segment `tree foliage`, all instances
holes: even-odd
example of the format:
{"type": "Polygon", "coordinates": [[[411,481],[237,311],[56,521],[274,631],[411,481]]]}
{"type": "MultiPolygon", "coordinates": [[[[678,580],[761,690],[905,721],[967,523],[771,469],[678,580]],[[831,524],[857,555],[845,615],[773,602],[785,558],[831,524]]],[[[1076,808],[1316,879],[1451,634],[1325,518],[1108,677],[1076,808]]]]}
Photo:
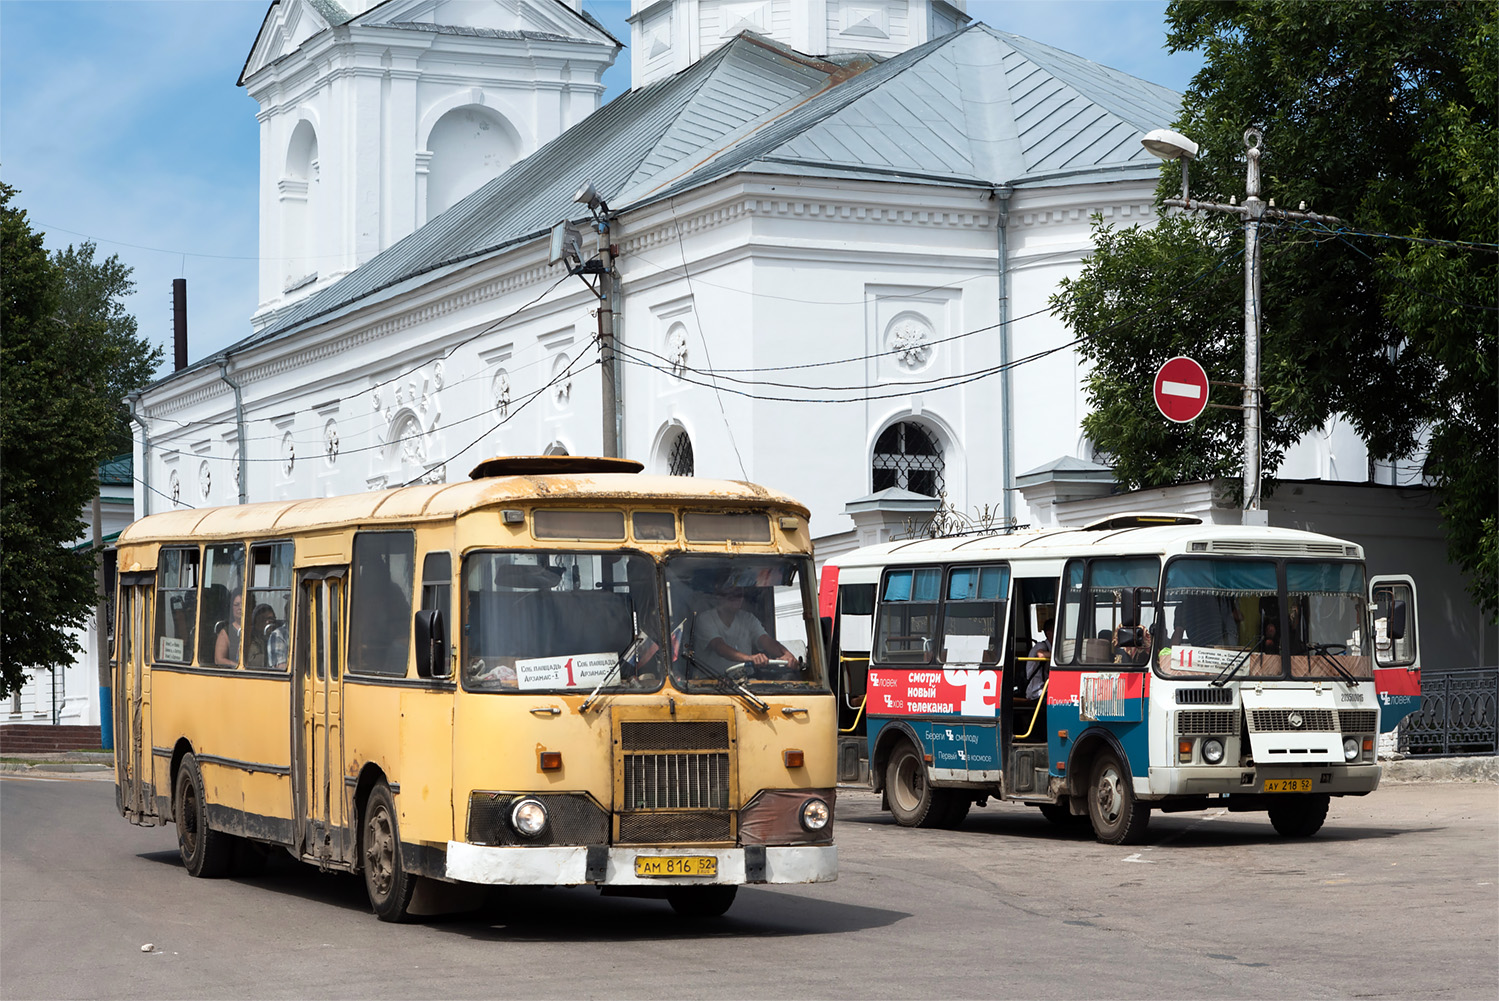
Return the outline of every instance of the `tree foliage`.
{"type": "MultiPolygon", "coordinates": [[[[1190,173],[1192,198],[1223,202],[1244,193],[1246,128],[1262,128],[1263,196],[1344,220],[1338,228],[1284,221],[1263,226],[1261,379],[1266,428],[1263,469],[1273,474],[1290,443],[1333,418],[1350,421],[1379,460],[1427,453],[1425,471],[1438,487],[1452,558],[1470,574],[1472,594],[1489,613],[1499,612],[1499,557],[1494,516],[1499,505],[1499,390],[1495,377],[1499,225],[1495,186],[1499,174],[1497,5],[1489,2],[1346,2],[1175,0],[1167,9],[1168,49],[1204,51],[1205,64],[1188,89],[1175,128],[1201,143],[1190,173]]],[[[1167,218],[1154,230],[1095,228],[1098,250],[1054,301],[1094,366],[1087,389],[1095,409],[1085,426],[1098,447],[1114,456],[1119,480],[1136,488],[1237,473],[1242,464],[1242,438],[1227,431],[1238,412],[1212,410],[1192,426],[1164,428],[1149,399],[1155,367],[1175,353],[1197,356],[1215,381],[1242,382],[1242,227],[1237,215],[1210,212],[1167,218]],[[1221,264],[1237,244],[1238,258],[1221,264]]],[[[1180,166],[1164,168],[1157,198],[1180,195],[1180,166]]],[[[1218,390],[1217,402],[1239,403],[1235,390],[1218,390]]]]}
{"type": "Polygon", "coordinates": [[[161,355],[136,338],[134,320],[124,315],[117,298],[130,289],[129,270],[114,257],[96,263],[92,244],[50,256],[22,210],[11,205],[16,190],[0,183],[0,438],[3,472],[0,525],[0,696],[20,688],[28,671],[66,664],[81,651],[69,630],[83,624],[95,605],[95,554],[71,548],[85,528],[81,515],[98,490],[98,464],[116,453],[119,443],[121,395],[145,382],[161,355]]]}

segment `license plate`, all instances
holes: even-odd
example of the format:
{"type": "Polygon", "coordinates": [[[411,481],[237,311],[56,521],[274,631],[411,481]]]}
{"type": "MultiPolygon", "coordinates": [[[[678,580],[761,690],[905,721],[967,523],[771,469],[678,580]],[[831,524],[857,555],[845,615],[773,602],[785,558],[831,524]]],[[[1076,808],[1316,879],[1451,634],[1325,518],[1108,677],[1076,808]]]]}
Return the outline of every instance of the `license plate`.
{"type": "Polygon", "coordinates": [[[717,858],[712,856],[659,857],[653,856],[637,856],[635,860],[635,874],[639,877],[712,877],[717,875],[717,858]]]}
{"type": "Polygon", "coordinates": [[[1297,779],[1268,779],[1264,781],[1264,793],[1307,793],[1312,791],[1313,784],[1311,778],[1299,778],[1297,779]]]}

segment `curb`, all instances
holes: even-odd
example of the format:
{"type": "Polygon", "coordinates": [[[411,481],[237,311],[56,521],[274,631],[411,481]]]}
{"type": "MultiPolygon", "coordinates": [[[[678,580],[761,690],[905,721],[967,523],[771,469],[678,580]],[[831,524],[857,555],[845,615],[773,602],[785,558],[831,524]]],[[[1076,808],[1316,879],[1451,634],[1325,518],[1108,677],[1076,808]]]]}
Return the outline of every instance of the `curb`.
{"type": "Polygon", "coordinates": [[[25,762],[0,762],[0,773],[66,773],[89,772],[113,772],[113,765],[101,763],[37,761],[27,761],[25,762]]]}
{"type": "Polygon", "coordinates": [[[1433,783],[1446,782],[1499,783],[1499,756],[1388,760],[1379,762],[1383,766],[1382,783],[1433,783]]]}

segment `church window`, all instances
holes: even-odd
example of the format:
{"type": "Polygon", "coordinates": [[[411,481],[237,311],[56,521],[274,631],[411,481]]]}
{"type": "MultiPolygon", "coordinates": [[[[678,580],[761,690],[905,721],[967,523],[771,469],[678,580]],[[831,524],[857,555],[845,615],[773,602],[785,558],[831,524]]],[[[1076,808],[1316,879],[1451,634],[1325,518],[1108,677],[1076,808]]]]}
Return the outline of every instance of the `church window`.
{"type": "Polygon", "coordinates": [[[514,129],[498,114],[481,106],[466,105],[448,112],[437,121],[428,137],[427,147],[431,154],[427,184],[427,219],[432,219],[490,180],[500,175],[520,157],[520,143],[514,129]]]}
{"type": "Polygon", "coordinates": [[[945,489],[943,448],[937,437],[923,425],[913,421],[903,421],[892,425],[882,432],[875,443],[872,466],[872,484],[874,492],[893,487],[932,497],[938,497],[945,489]]]}

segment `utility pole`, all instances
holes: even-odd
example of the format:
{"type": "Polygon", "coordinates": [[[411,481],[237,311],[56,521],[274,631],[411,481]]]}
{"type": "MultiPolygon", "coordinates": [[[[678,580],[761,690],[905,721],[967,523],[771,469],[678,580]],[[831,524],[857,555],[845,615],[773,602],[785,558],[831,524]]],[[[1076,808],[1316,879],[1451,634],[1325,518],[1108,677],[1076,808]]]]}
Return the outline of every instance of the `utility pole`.
{"type": "Polygon", "coordinates": [[[597,314],[602,383],[602,432],[603,452],[605,457],[619,457],[619,412],[614,344],[614,319],[613,256],[607,219],[599,222],[600,238],[599,260],[602,272],[599,276],[598,296],[599,302],[597,314]]]}
{"type": "Polygon", "coordinates": [[[615,348],[621,316],[618,303],[620,292],[615,263],[618,248],[611,243],[611,224],[615,216],[590,182],[585,184],[576,192],[574,202],[586,205],[592,214],[599,241],[599,257],[585,262],[581,260],[581,240],[577,230],[564,220],[553,228],[549,263],[569,262],[569,273],[581,277],[599,300],[597,316],[601,374],[601,410],[602,450],[605,457],[619,457],[623,428],[619,360],[615,348]]]}
{"type": "Polygon", "coordinates": [[[1178,133],[1155,129],[1141,140],[1148,151],[1161,158],[1182,160],[1183,197],[1165,199],[1163,205],[1186,209],[1224,212],[1237,215],[1244,220],[1245,244],[1244,327],[1244,375],[1242,407],[1244,413],[1243,462],[1243,524],[1260,526],[1269,523],[1261,507],[1261,453],[1260,354],[1262,303],[1260,224],[1266,218],[1340,224],[1343,220],[1306,211],[1304,202],[1299,211],[1281,210],[1261,199],[1260,158],[1264,132],[1253,126],[1242,135],[1247,154],[1245,202],[1241,205],[1191,200],[1189,191],[1188,163],[1196,157],[1199,145],[1178,133]]]}

